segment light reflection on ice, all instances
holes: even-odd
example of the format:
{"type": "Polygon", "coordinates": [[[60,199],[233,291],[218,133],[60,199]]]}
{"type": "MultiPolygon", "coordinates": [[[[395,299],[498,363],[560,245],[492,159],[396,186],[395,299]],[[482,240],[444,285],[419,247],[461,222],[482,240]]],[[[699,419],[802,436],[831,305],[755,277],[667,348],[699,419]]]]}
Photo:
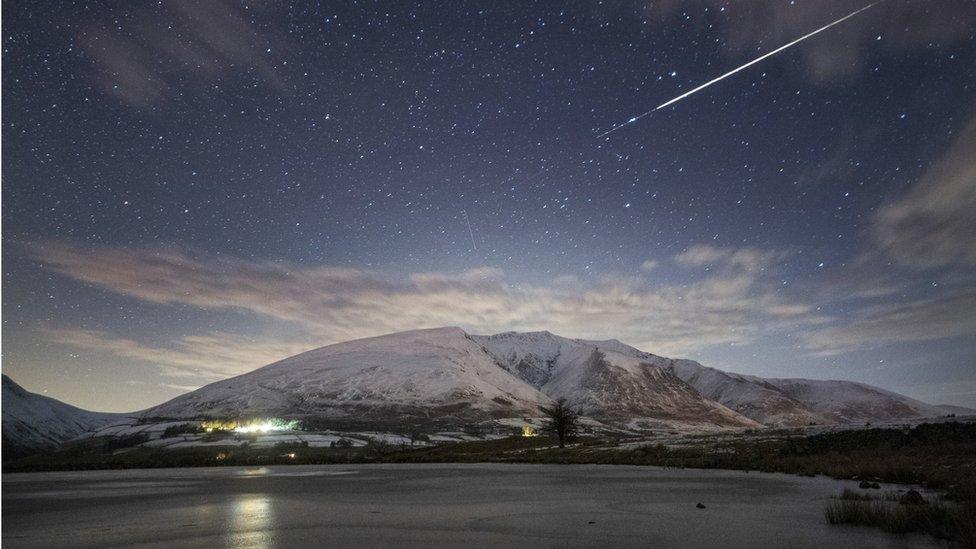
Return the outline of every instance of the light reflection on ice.
{"type": "Polygon", "coordinates": [[[227,539],[226,546],[236,548],[249,548],[258,549],[272,546],[273,536],[272,531],[275,525],[275,518],[273,504],[270,498],[262,494],[243,494],[232,504],[227,539]]]}
{"type": "Polygon", "coordinates": [[[256,468],[250,468],[243,470],[239,475],[247,477],[261,476],[265,476],[271,471],[266,467],[260,467],[256,468]]]}

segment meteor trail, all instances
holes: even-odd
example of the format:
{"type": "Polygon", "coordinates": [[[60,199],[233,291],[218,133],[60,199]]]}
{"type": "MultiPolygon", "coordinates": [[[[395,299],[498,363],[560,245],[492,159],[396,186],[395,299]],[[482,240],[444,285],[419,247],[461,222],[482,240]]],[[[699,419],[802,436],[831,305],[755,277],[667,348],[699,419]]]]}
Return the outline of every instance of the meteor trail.
{"type": "Polygon", "coordinates": [[[477,251],[477,246],[474,237],[472,228],[469,220],[468,215],[465,210],[461,210],[468,228],[471,239],[472,245],[474,250],[477,251]]]}
{"type": "Polygon", "coordinates": [[[878,0],[870,4],[853,12],[848,15],[765,54],[745,64],[699,86],[664,103],[642,114],[632,117],[625,122],[621,123],[598,135],[597,138],[601,138],[621,128],[631,124],[648,115],[658,110],[668,106],[713,84],[726,78],[806,39],[811,37],[840,23],[880,3],[885,0],[878,0]]]}

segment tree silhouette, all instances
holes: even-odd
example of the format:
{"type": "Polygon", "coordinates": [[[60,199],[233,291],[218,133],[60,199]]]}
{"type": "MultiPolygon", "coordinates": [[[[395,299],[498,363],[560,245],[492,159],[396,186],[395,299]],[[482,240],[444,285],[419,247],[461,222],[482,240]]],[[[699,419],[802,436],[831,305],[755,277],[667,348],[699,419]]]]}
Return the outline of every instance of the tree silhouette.
{"type": "Polygon", "coordinates": [[[573,410],[568,406],[565,398],[558,398],[552,406],[546,407],[541,407],[541,410],[546,417],[546,421],[543,430],[552,434],[558,438],[560,448],[565,447],[565,441],[576,436],[578,432],[579,413],[573,410]]]}

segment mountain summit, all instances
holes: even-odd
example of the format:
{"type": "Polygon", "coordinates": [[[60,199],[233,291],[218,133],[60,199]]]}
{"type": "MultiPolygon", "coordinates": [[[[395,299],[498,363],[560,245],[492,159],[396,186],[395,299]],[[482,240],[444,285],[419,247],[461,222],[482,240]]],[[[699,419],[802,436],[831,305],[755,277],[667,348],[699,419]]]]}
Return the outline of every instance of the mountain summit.
{"type": "Polygon", "coordinates": [[[330,345],[279,361],[245,374],[211,384],[148,410],[144,415],[167,418],[266,416],[285,417],[312,417],[339,422],[382,424],[416,420],[469,422],[475,420],[536,414],[538,406],[549,401],[547,396],[500,368],[482,348],[458,327],[404,332],[330,345]]]}

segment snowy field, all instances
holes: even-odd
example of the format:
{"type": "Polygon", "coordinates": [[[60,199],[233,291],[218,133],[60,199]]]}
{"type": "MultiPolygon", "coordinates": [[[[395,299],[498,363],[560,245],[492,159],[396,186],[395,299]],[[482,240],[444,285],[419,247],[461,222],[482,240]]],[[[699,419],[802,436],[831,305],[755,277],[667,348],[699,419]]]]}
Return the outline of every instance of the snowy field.
{"type": "Polygon", "coordinates": [[[3,544],[6,548],[33,547],[384,547],[462,546],[467,547],[926,547],[928,539],[890,536],[874,529],[826,525],[822,511],[825,501],[855,483],[821,478],[725,471],[675,470],[630,466],[486,465],[437,464],[433,465],[355,465],[66,472],[4,475],[2,495],[3,544]]]}
{"type": "MultiPolygon", "coordinates": [[[[361,447],[373,443],[419,447],[455,442],[499,439],[527,429],[534,435],[543,431],[544,422],[543,418],[507,418],[479,424],[481,435],[457,431],[448,431],[425,434],[423,439],[412,440],[408,434],[373,431],[310,431],[292,430],[249,433],[245,435],[227,432],[215,437],[206,433],[182,434],[164,437],[166,428],[183,425],[200,425],[200,421],[187,421],[135,424],[131,418],[79,438],[141,435],[147,438],[140,446],[175,450],[194,447],[238,447],[246,444],[253,448],[271,447],[277,444],[306,444],[310,447],[330,447],[342,441],[352,447],[361,447]]],[[[622,438],[615,447],[624,450],[661,444],[673,448],[691,447],[720,444],[732,441],[757,441],[809,435],[853,429],[863,429],[864,425],[813,426],[787,429],[764,428],[760,429],[719,429],[700,426],[693,428],[679,425],[659,426],[655,429],[643,430],[634,425],[627,429],[613,428],[584,417],[581,427],[584,434],[601,436],[614,435],[622,438]]],[[[957,418],[930,418],[875,424],[874,427],[901,428],[924,422],[961,421],[973,421],[972,417],[957,418]]]]}

